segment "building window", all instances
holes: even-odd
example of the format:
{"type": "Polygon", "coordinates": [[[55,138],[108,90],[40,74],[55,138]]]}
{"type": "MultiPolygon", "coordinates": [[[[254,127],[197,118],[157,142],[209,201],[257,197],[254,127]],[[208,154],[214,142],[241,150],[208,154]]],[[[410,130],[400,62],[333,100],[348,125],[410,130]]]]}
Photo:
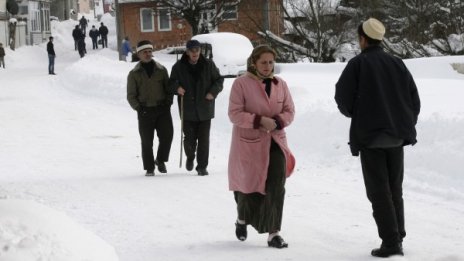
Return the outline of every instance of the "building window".
{"type": "Polygon", "coordinates": [[[154,32],[154,19],[152,14],[153,12],[151,8],[141,8],[140,11],[140,16],[141,32],[154,32]]]}
{"type": "Polygon", "coordinates": [[[238,19],[237,14],[237,5],[235,4],[233,5],[224,5],[223,8],[224,11],[222,15],[222,19],[225,20],[236,20],[238,19]]]}
{"type": "Polygon", "coordinates": [[[42,27],[45,32],[50,32],[50,4],[45,2],[43,2],[42,5],[42,17],[41,21],[42,23],[42,27]]]}
{"type": "Polygon", "coordinates": [[[169,9],[158,9],[158,30],[161,31],[171,31],[171,18],[170,14],[169,9]]]}
{"type": "Polygon", "coordinates": [[[30,1],[29,4],[29,9],[30,27],[30,31],[33,32],[41,32],[41,26],[40,13],[39,4],[38,2],[30,1]]]}

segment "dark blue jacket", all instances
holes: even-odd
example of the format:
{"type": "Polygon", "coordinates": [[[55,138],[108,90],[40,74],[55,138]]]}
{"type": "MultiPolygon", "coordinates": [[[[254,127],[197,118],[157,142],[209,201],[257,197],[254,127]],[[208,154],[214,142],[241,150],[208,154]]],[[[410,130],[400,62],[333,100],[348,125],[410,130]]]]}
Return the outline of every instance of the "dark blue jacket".
{"type": "Polygon", "coordinates": [[[417,88],[412,76],[402,60],[384,52],[380,46],[371,46],[349,61],[336,84],[335,100],[341,113],[351,118],[350,137],[350,147],[353,155],[358,156],[360,150],[369,146],[372,141],[381,134],[404,140],[403,145],[413,144],[417,143],[415,127],[420,110],[420,101],[417,88]]]}

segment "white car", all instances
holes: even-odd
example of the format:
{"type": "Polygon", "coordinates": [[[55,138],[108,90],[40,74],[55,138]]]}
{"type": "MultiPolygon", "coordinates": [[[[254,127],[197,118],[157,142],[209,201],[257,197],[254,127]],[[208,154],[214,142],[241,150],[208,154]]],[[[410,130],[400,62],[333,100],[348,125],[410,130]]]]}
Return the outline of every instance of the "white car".
{"type": "Polygon", "coordinates": [[[246,71],[246,67],[247,59],[250,55],[253,49],[253,46],[248,38],[241,34],[225,32],[214,33],[195,35],[192,39],[198,40],[202,45],[202,52],[205,56],[205,57],[213,60],[219,69],[222,76],[236,76],[241,72],[246,71]]]}

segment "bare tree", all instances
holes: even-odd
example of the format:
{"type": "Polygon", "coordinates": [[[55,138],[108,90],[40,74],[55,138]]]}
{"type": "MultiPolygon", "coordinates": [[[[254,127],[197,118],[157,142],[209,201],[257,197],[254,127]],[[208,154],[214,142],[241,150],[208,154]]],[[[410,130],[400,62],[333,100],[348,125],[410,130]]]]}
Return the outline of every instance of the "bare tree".
{"type": "Polygon", "coordinates": [[[199,34],[201,26],[204,26],[204,24],[209,24],[214,27],[223,21],[222,16],[226,12],[226,8],[230,8],[236,6],[240,3],[240,0],[151,0],[157,2],[159,6],[168,7],[171,13],[176,16],[181,17],[187,21],[192,29],[192,34],[194,35],[199,34]],[[213,11],[211,16],[206,16],[205,13],[210,11],[213,11]]]}

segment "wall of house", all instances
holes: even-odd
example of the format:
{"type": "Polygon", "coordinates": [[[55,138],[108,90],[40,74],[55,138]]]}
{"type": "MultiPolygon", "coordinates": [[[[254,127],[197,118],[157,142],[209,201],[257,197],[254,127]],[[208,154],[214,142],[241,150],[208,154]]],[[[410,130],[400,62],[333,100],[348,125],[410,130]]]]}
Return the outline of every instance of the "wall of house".
{"type": "Polygon", "coordinates": [[[254,44],[261,43],[262,39],[258,34],[257,31],[269,30],[277,35],[281,35],[284,29],[283,20],[283,14],[281,10],[281,0],[244,0],[239,4],[238,20],[227,20],[220,24],[218,28],[218,31],[234,32],[242,34],[248,37],[254,44]]]}
{"type": "Polygon", "coordinates": [[[129,4],[120,4],[121,16],[121,27],[122,37],[128,36],[130,41],[133,46],[136,46],[137,42],[141,40],[150,40],[154,45],[155,49],[162,49],[168,47],[184,45],[186,41],[190,39],[191,35],[191,29],[184,21],[175,17],[171,17],[171,31],[158,31],[158,18],[156,12],[154,15],[154,32],[141,32],[140,8],[149,8],[153,6],[148,3],[131,3],[129,4]],[[182,23],[182,28],[178,25],[182,23]]]}
{"type": "MultiPolygon", "coordinates": [[[[155,8],[154,2],[138,2],[136,3],[124,3],[120,4],[121,18],[121,29],[122,37],[128,36],[132,45],[135,46],[138,41],[146,39],[152,41],[156,49],[162,49],[168,47],[184,45],[186,41],[190,39],[192,35],[190,26],[182,19],[171,17],[171,31],[158,31],[158,18],[156,12],[154,12],[154,32],[141,32],[140,8],[155,8]]],[[[260,43],[262,39],[256,32],[267,29],[278,35],[283,35],[283,15],[280,6],[281,0],[242,0],[238,8],[238,19],[224,21],[218,27],[218,32],[233,32],[242,34],[246,36],[255,43],[260,43]],[[269,7],[264,9],[265,4],[269,7]]]]}

